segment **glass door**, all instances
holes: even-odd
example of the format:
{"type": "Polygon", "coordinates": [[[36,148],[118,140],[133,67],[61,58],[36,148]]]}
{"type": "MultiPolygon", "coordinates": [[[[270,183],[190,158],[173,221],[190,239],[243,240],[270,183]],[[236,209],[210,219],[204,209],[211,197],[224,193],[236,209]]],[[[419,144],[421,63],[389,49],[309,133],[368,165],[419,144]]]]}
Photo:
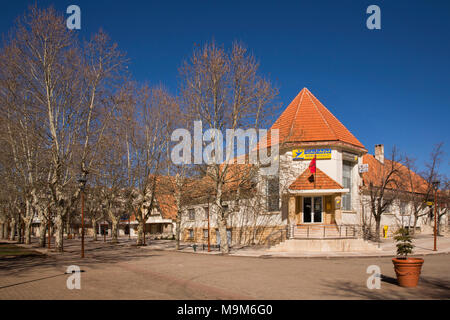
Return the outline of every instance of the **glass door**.
{"type": "Polygon", "coordinates": [[[313,222],[316,223],[322,223],[322,197],[314,197],[314,215],[313,222]]]}
{"type": "Polygon", "coordinates": [[[303,200],[303,223],[322,223],[322,197],[304,197],[303,200]]]}
{"type": "Polygon", "coordinates": [[[310,197],[304,197],[303,204],[303,223],[311,223],[312,221],[312,198],[310,197]]]}

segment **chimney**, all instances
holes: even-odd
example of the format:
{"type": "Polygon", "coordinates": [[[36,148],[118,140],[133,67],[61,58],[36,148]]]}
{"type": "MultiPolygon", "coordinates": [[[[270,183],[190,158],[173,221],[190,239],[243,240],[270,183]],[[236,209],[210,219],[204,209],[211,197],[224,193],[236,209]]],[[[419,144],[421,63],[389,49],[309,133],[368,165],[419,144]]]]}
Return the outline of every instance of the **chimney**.
{"type": "Polygon", "coordinates": [[[383,164],[384,164],[384,145],[382,144],[379,144],[375,145],[375,158],[380,162],[383,164]]]}

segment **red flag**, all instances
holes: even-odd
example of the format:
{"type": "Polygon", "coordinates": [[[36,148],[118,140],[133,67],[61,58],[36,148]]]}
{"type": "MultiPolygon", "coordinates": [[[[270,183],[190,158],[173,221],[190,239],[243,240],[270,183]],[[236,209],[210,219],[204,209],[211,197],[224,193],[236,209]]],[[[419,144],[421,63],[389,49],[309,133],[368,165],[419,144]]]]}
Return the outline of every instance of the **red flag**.
{"type": "Polygon", "coordinates": [[[309,166],[310,173],[314,174],[315,172],[316,174],[316,154],[310,163],[309,166]]]}

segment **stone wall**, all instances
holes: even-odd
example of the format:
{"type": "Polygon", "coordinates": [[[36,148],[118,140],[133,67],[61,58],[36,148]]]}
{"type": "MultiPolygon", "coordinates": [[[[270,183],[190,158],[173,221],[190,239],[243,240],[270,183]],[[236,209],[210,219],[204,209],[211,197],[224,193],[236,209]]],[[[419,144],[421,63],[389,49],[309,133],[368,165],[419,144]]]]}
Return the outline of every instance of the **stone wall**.
{"type": "MultiPolygon", "coordinates": [[[[286,226],[273,226],[269,227],[265,226],[259,227],[240,227],[226,228],[231,231],[231,245],[259,245],[268,244],[269,240],[271,245],[277,244],[281,241],[286,239],[286,226]]],[[[184,229],[182,235],[182,241],[200,244],[208,244],[208,239],[203,232],[208,228],[197,228],[184,229]],[[194,236],[192,239],[189,235],[191,230],[193,230],[194,236]]],[[[217,228],[210,228],[211,245],[216,245],[218,240],[217,236],[218,230],[217,228]]]]}

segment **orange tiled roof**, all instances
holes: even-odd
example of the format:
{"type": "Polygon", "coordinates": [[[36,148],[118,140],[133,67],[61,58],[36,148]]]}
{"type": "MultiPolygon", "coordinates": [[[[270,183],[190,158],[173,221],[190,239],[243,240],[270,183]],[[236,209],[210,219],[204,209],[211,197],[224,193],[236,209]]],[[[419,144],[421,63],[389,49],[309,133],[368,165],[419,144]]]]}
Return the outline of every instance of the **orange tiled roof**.
{"type": "MultiPolygon", "coordinates": [[[[271,129],[279,129],[279,137],[280,143],[291,142],[295,143],[300,142],[326,142],[339,141],[354,146],[365,149],[364,145],[334,116],[307,88],[303,88],[300,92],[271,127],[271,129]]],[[[271,137],[268,137],[268,146],[272,145],[269,141],[271,137]]]]}
{"type": "MultiPolygon", "coordinates": [[[[394,183],[390,183],[386,188],[393,189],[399,189],[403,191],[426,194],[430,187],[425,179],[418,174],[412,171],[408,172],[408,168],[402,164],[394,161],[394,166],[398,170],[398,174],[392,179],[396,181],[396,186],[394,183]],[[410,176],[412,180],[408,180],[410,176]]],[[[366,187],[371,183],[375,186],[380,186],[384,176],[388,174],[392,166],[392,160],[384,159],[384,164],[379,161],[371,154],[367,154],[363,156],[363,163],[369,165],[369,171],[363,174],[363,182],[366,187]]]]}
{"type": "Polygon", "coordinates": [[[177,207],[175,202],[175,198],[173,194],[159,194],[161,195],[156,195],[156,199],[161,215],[163,219],[170,219],[175,220],[177,215],[177,207]]]}
{"type": "Polygon", "coordinates": [[[302,190],[325,189],[342,189],[343,187],[338,183],[318,168],[316,168],[316,185],[314,186],[313,174],[310,173],[309,168],[305,168],[307,169],[300,175],[297,178],[289,187],[290,190],[302,190]]]}

